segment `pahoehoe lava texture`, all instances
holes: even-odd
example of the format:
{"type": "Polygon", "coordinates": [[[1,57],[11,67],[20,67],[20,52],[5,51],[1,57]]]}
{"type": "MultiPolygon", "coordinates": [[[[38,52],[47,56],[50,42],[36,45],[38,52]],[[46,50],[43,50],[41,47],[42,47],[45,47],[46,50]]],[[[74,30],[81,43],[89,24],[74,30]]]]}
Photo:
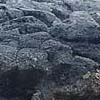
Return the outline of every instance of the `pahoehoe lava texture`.
{"type": "Polygon", "coordinates": [[[0,0],[0,100],[100,100],[100,1],[98,0],[0,0]]]}

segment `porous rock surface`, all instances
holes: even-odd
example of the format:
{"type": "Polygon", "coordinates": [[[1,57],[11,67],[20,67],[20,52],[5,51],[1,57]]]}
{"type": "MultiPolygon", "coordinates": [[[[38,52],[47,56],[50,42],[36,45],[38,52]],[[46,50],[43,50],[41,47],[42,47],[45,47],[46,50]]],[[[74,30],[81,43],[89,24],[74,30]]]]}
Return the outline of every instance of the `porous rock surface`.
{"type": "Polygon", "coordinates": [[[100,1],[98,0],[0,0],[0,100],[99,100],[100,98],[100,1]]]}

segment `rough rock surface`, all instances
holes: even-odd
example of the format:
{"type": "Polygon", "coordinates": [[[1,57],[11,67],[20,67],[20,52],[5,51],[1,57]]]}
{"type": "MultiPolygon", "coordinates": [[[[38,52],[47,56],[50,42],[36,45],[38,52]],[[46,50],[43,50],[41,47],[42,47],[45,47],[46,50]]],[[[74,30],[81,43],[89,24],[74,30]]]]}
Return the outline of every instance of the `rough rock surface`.
{"type": "Polygon", "coordinates": [[[98,0],[0,0],[0,100],[99,100],[100,98],[100,1],[98,0]]]}

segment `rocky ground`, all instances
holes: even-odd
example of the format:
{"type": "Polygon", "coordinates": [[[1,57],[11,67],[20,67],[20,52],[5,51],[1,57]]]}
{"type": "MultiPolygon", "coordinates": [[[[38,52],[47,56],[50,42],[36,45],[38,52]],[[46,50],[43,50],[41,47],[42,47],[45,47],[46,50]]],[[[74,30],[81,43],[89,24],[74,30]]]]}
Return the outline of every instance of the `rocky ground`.
{"type": "Polygon", "coordinates": [[[99,100],[100,98],[100,1],[98,0],[0,0],[0,100],[99,100]]]}

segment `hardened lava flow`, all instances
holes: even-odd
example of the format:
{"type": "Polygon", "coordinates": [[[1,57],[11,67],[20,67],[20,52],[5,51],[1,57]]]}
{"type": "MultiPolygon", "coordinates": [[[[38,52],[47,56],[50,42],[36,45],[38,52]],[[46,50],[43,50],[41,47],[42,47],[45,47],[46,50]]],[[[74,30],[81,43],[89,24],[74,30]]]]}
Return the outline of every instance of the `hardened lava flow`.
{"type": "Polygon", "coordinates": [[[100,98],[100,1],[98,0],[0,0],[0,100],[99,100],[100,98]]]}

